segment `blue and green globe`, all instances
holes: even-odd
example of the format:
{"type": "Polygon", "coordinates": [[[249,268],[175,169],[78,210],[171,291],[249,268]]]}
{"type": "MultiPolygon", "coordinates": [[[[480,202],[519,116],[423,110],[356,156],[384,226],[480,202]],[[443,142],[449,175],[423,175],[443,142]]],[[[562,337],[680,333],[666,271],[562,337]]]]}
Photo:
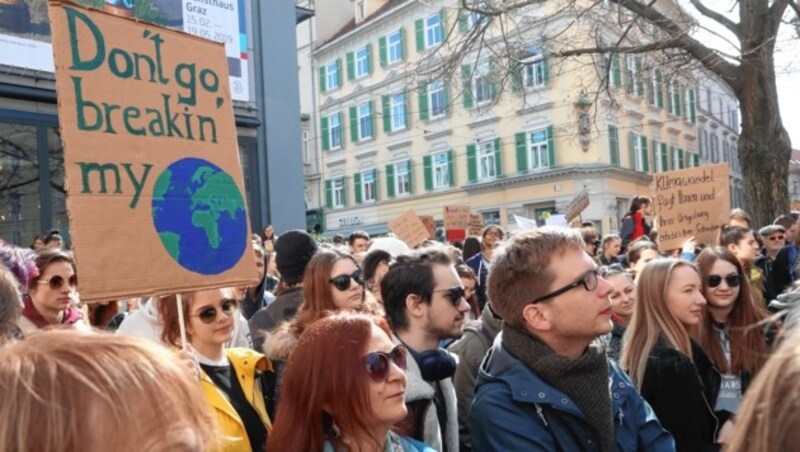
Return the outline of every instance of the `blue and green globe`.
{"type": "Polygon", "coordinates": [[[247,246],[247,221],[243,197],[233,178],[211,162],[197,158],[185,158],[172,163],[160,174],[155,183],[152,203],[153,221],[162,243],[171,257],[185,269],[205,275],[214,275],[227,271],[239,262],[247,246]]]}

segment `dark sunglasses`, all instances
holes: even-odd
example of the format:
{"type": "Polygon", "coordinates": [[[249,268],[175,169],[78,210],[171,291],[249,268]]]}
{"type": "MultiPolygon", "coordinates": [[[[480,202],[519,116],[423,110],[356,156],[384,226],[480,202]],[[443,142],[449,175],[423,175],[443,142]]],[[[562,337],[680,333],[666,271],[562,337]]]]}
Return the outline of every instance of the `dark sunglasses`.
{"type": "Polygon", "coordinates": [[[770,241],[783,241],[785,238],[785,236],[771,236],[767,239],[770,241]]]}
{"type": "Polygon", "coordinates": [[[726,283],[729,287],[734,288],[739,286],[741,282],[742,275],[738,274],[730,274],[724,277],[717,275],[710,275],[708,278],[708,288],[716,288],[721,284],[724,278],[726,283]]]}
{"type": "Polygon", "coordinates": [[[363,272],[360,269],[354,272],[350,275],[346,274],[339,275],[329,280],[329,283],[333,284],[336,289],[343,292],[349,289],[351,284],[350,281],[353,280],[359,285],[364,286],[363,272]]]}
{"type": "MultiPolygon", "coordinates": [[[[212,306],[207,306],[202,309],[194,316],[198,317],[202,322],[206,324],[210,324],[216,319],[217,315],[217,308],[212,306]]],[[[226,316],[230,317],[233,313],[236,305],[236,301],[231,299],[225,299],[222,303],[220,309],[226,316]]]]}
{"type": "Polygon", "coordinates": [[[453,306],[458,306],[462,298],[465,298],[466,288],[458,286],[450,288],[434,290],[434,292],[444,292],[444,296],[449,299],[453,306]]]}
{"type": "Polygon", "coordinates": [[[77,275],[71,275],[67,281],[61,275],[56,275],[52,277],[47,281],[38,280],[38,284],[49,284],[49,287],[54,290],[58,290],[62,288],[66,281],[68,283],[69,287],[73,288],[77,287],[78,282],[77,275]]]}
{"type": "Polygon", "coordinates": [[[390,371],[390,362],[392,362],[405,372],[407,365],[407,350],[401,345],[396,345],[389,353],[383,352],[371,352],[364,356],[364,361],[366,370],[370,378],[376,382],[383,382],[388,378],[390,371]]]}

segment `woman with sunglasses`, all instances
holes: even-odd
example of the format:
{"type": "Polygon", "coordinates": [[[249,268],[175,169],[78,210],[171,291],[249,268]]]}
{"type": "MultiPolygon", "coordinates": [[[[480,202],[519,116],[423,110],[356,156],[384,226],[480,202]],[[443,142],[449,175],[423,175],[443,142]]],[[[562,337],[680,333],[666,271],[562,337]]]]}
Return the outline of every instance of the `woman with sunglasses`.
{"type": "Polygon", "coordinates": [[[716,388],[717,395],[714,410],[720,424],[720,442],[724,442],[732,426],[732,418],[737,414],[744,394],[751,380],[764,364],[768,355],[768,347],[763,330],[758,324],[767,316],[753,301],[749,289],[749,285],[740,262],[730,251],[721,247],[703,249],[697,259],[697,264],[701,273],[704,295],[707,301],[706,314],[695,335],[701,347],[711,359],[721,376],[720,386],[716,388]]]}
{"type": "MultiPolygon", "coordinates": [[[[211,289],[182,294],[182,307],[184,314],[187,339],[200,367],[200,385],[203,393],[214,414],[220,433],[216,449],[226,451],[263,450],[271,425],[270,414],[274,413],[272,400],[262,388],[268,386],[273,376],[271,363],[263,355],[247,348],[235,348],[225,349],[225,344],[232,338],[236,303],[233,289],[211,289]]],[[[163,297],[158,305],[163,323],[162,341],[175,347],[181,347],[179,319],[176,296],[163,297]]]]}
{"type": "Polygon", "coordinates": [[[700,273],[693,264],[674,258],[664,258],[652,261],[643,268],[637,281],[637,305],[623,338],[622,351],[619,364],[628,373],[643,397],[651,406],[664,428],[674,435],[677,452],[693,452],[718,450],[716,443],[718,423],[713,410],[720,375],[714,371],[712,363],[699,345],[690,338],[689,330],[699,326],[703,318],[706,301],[703,296],[700,273]]]}
{"type": "Polygon", "coordinates": [[[407,410],[404,400],[406,384],[405,370],[407,361],[407,353],[404,347],[393,343],[388,325],[383,319],[363,314],[342,312],[320,320],[310,326],[300,338],[284,372],[278,418],[271,433],[268,446],[269,450],[290,452],[355,451],[433,451],[422,443],[396,435],[391,430],[392,426],[406,417],[407,410]]]}
{"type": "Polygon", "coordinates": [[[89,326],[84,322],[82,314],[75,306],[78,302],[77,283],[77,277],[74,259],[70,253],[59,248],[44,248],[36,253],[35,263],[38,271],[38,276],[32,277],[28,282],[28,292],[23,299],[23,310],[18,325],[22,334],[26,336],[40,330],[60,326],[68,328],[83,330],[90,330],[89,326]]]}

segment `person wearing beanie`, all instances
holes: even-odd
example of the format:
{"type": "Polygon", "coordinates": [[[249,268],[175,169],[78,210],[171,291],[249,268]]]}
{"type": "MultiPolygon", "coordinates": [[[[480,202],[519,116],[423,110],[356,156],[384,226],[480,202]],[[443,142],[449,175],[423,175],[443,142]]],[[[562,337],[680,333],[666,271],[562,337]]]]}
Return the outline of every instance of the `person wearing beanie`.
{"type": "Polygon", "coordinates": [[[279,237],[274,245],[276,256],[276,265],[281,278],[279,285],[276,291],[277,298],[272,303],[256,312],[249,323],[254,350],[262,350],[266,333],[271,331],[284,322],[292,320],[303,301],[302,283],[307,264],[318,250],[317,243],[307,232],[299,230],[285,232],[279,237]]]}
{"type": "Polygon", "coordinates": [[[767,304],[779,295],[775,278],[776,273],[774,267],[778,253],[783,249],[786,243],[786,231],[784,227],[780,225],[769,225],[760,229],[758,233],[764,244],[754,263],[754,265],[761,269],[764,276],[764,297],[767,304]]]}

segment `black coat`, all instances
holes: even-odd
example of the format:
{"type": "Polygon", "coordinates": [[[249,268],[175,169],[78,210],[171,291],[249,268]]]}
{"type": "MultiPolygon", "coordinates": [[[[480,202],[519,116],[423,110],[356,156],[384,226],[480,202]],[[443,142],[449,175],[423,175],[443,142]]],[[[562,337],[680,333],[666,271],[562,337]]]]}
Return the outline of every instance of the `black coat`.
{"type": "Polygon", "coordinates": [[[709,358],[696,343],[692,341],[693,359],[670,347],[660,340],[649,355],[640,393],[652,407],[664,428],[674,435],[677,452],[694,452],[719,450],[716,440],[718,430],[720,426],[713,410],[721,382],[720,375],[709,358]]]}

